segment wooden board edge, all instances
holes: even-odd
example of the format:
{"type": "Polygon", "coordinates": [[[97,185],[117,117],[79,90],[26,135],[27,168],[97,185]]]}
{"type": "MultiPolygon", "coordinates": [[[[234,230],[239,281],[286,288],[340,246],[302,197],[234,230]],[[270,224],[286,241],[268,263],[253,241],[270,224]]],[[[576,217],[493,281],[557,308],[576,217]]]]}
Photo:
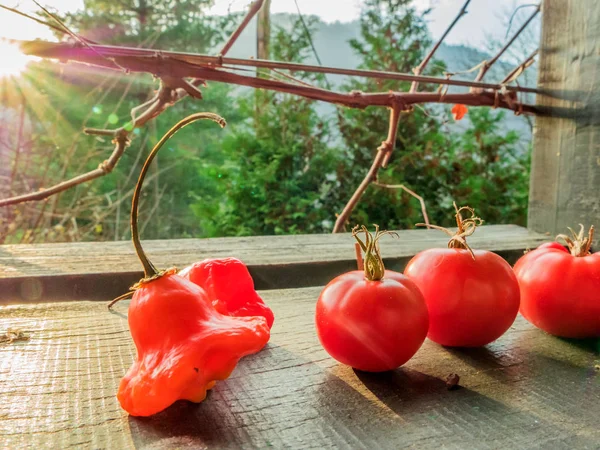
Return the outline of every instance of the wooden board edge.
{"type": "MultiPolygon", "coordinates": [[[[81,300],[108,301],[128,291],[129,287],[139,280],[143,274],[140,270],[127,272],[43,275],[44,276],[24,276],[9,278],[0,278],[0,305],[81,300]]],[[[281,264],[249,265],[249,270],[255,282],[255,289],[260,290],[289,289],[306,287],[323,286],[335,277],[347,271],[356,270],[356,261],[351,259],[343,260],[281,264]]],[[[412,256],[385,258],[386,269],[402,271],[412,256]]],[[[523,254],[524,248],[495,252],[512,264],[523,254]]]]}

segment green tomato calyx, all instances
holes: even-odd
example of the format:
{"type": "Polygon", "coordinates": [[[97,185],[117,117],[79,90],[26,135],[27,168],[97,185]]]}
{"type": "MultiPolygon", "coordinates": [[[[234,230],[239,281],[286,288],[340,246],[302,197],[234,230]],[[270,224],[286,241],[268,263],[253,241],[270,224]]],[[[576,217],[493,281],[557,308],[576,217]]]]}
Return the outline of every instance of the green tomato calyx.
{"type": "Polygon", "coordinates": [[[363,268],[366,280],[375,281],[379,281],[383,279],[385,272],[385,267],[380,253],[379,240],[383,235],[390,235],[395,237],[399,237],[397,233],[388,231],[380,231],[378,225],[374,225],[375,229],[375,236],[363,225],[362,226],[356,225],[352,231],[352,235],[356,240],[361,249],[365,255],[363,261],[363,268]],[[365,236],[364,242],[358,235],[362,232],[364,232],[365,236]]]}

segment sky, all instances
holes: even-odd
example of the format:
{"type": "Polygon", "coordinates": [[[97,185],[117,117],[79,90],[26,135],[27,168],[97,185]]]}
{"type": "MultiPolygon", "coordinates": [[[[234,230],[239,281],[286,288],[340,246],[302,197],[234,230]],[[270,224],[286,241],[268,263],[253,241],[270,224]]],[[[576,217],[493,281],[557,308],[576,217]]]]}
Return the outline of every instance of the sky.
{"type": "MultiPolygon", "coordinates": [[[[462,18],[460,24],[452,30],[445,42],[452,44],[465,44],[483,49],[488,36],[503,38],[506,32],[503,21],[499,18],[521,4],[532,3],[532,0],[472,0],[467,15],[462,18]]],[[[340,21],[346,22],[358,19],[362,0],[297,0],[303,14],[320,16],[323,21],[330,22],[340,21]]],[[[15,39],[51,39],[51,33],[42,26],[0,8],[0,36],[15,39]]],[[[432,6],[433,10],[429,17],[430,29],[434,39],[440,36],[463,5],[464,0],[415,0],[415,6],[424,9],[432,6]]],[[[227,14],[228,10],[235,11],[244,11],[251,2],[250,0],[217,0],[213,12],[219,14],[227,14]]],[[[42,0],[41,3],[51,6],[60,11],[70,11],[82,8],[84,0],[42,0]]],[[[294,0],[271,0],[271,9],[273,13],[283,12],[296,13],[296,6],[294,0]]],[[[30,0],[2,0],[1,3],[11,7],[17,7],[23,11],[35,11],[37,6],[30,0]]]]}

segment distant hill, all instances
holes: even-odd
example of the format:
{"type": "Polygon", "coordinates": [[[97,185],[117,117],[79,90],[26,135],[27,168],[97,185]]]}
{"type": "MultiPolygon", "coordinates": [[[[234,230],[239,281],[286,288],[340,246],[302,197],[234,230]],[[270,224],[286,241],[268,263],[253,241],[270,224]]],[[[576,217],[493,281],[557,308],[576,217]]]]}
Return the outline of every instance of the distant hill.
{"type": "MultiPolygon", "coordinates": [[[[350,39],[360,39],[360,25],[358,21],[343,23],[326,23],[319,21],[313,37],[315,47],[323,64],[328,66],[344,68],[357,68],[360,62],[349,44],[350,39]]],[[[444,62],[449,72],[459,72],[467,70],[493,56],[474,48],[463,45],[452,45],[442,44],[436,53],[435,58],[444,62]]],[[[254,20],[243,33],[230,52],[230,56],[243,58],[256,57],[256,26],[254,20]]],[[[507,129],[514,129],[520,132],[525,142],[530,140],[530,130],[523,118],[508,114],[504,124],[507,129]]],[[[500,60],[492,68],[486,76],[485,80],[490,82],[501,81],[514,67],[500,60]]],[[[276,14],[272,16],[272,25],[289,29],[296,18],[292,15],[286,14],[276,14]]],[[[345,80],[343,76],[329,75],[328,79],[334,86],[338,86],[345,80]]],[[[456,76],[455,79],[474,79],[476,72],[456,76]]],[[[535,67],[531,67],[528,75],[532,80],[536,80],[535,67]]],[[[458,92],[466,90],[466,88],[454,87],[449,91],[458,92]]],[[[317,64],[316,59],[311,55],[307,61],[311,64],[317,64]]],[[[326,105],[318,107],[324,111],[331,110],[326,105]]]]}

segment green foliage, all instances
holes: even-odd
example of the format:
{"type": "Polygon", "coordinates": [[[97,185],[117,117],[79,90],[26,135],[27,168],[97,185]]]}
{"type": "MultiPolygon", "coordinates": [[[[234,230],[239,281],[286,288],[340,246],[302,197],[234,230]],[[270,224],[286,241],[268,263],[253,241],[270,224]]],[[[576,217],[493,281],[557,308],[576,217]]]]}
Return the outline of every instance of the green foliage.
{"type": "MultiPolygon", "coordinates": [[[[252,92],[240,101],[240,112],[251,119],[237,127],[223,142],[221,164],[204,167],[200,174],[204,188],[193,208],[202,225],[204,233],[209,236],[308,233],[322,232],[328,229],[326,221],[331,220],[332,204],[330,200],[332,187],[326,176],[335,172],[337,150],[329,145],[331,132],[329,125],[319,117],[311,101],[286,94],[269,92],[252,92]],[[211,176],[214,181],[213,185],[207,181],[211,176]]],[[[279,28],[275,30],[271,43],[271,51],[275,59],[301,61],[307,56],[309,42],[299,23],[295,23],[290,31],[279,28]]],[[[304,75],[304,79],[317,84],[322,83],[321,77],[304,75]]]]}
{"type": "MultiPolygon", "coordinates": [[[[387,168],[379,171],[379,182],[393,185],[402,184],[424,197],[430,221],[445,226],[452,224],[452,201],[474,207],[479,215],[491,223],[524,223],[527,203],[528,171],[527,152],[517,150],[518,135],[501,131],[499,125],[503,116],[486,109],[471,109],[469,116],[471,127],[463,133],[451,132],[445,124],[449,108],[431,108],[429,112],[418,106],[414,111],[401,114],[395,150],[387,168]],[[441,118],[433,114],[444,114],[441,118]]],[[[362,58],[361,68],[409,72],[421,62],[431,44],[425,22],[426,13],[420,14],[413,8],[411,0],[367,0],[361,19],[361,40],[352,40],[351,45],[362,58]]],[[[366,112],[346,109],[341,130],[347,149],[344,168],[338,174],[340,186],[358,186],[373,160],[377,146],[387,134],[390,113],[379,108],[369,108],[366,112]]],[[[350,219],[350,225],[357,223],[376,223],[388,229],[410,228],[423,220],[420,203],[403,191],[371,186],[365,193],[350,219]]],[[[411,83],[391,81],[366,80],[349,82],[345,87],[349,90],[373,91],[408,90],[411,83]]],[[[443,64],[433,59],[428,66],[429,74],[438,75],[444,71],[443,64]]],[[[420,91],[427,90],[427,86],[419,86],[420,91]]]]}
{"type": "MultiPolygon", "coordinates": [[[[409,72],[420,63],[431,44],[423,14],[419,14],[408,0],[367,0],[361,19],[361,39],[351,41],[351,45],[362,58],[361,68],[366,69],[409,72]]],[[[441,154],[445,150],[447,139],[441,130],[440,120],[426,114],[420,107],[411,112],[402,114],[399,125],[395,149],[388,168],[380,173],[380,180],[389,184],[405,184],[428,199],[431,190],[439,188],[437,180],[419,167],[423,154],[433,148],[441,154]]],[[[341,131],[348,152],[344,169],[339,174],[340,186],[358,186],[372,162],[378,145],[387,136],[389,124],[389,112],[381,108],[370,108],[366,111],[346,110],[341,131]]],[[[351,218],[350,223],[376,223],[388,229],[407,228],[422,220],[419,202],[406,194],[371,186],[364,195],[351,218]]],[[[411,83],[388,80],[369,80],[365,81],[354,80],[346,84],[345,89],[369,92],[394,90],[408,91],[411,83]]],[[[440,75],[445,67],[440,61],[432,60],[428,74],[440,75]]],[[[421,90],[426,90],[427,86],[421,86],[421,90]]]]}
{"type": "Polygon", "coordinates": [[[207,16],[207,10],[214,4],[214,0],[84,0],[84,10],[66,16],[66,22],[75,29],[81,31],[85,37],[105,43],[124,44],[143,44],[148,47],[196,52],[206,52],[227,37],[238,16],[222,17],[207,16]]]}
{"type": "MultiPolygon", "coordinates": [[[[33,135],[30,164],[21,164],[20,169],[26,170],[27,184],[35,188],[52,184],[97,168],[99,163],[108,158],[114,147],[110,138],[82,135],[82,127],[114,129],[131,123],[131,109],[148,100],[160,83],[148,75],[127,75],[75,65],[60,66],[54,63],[42,62],[32,67],[24,76],[20,86],[27,98],[28,116],[32,118],[33,135]],[[45,160],[42,164],[33,165],[34,161],[45,160]]],[[[131,134],[131,144],[111,174],[67,191],[51,200],[51,207],[42,211],[41,222],[35,214],[28,218],[23,207],[19,227],[38,228],[37,239],[56,240],[125,239],[129,237],[129,219],[131,195],[141,167],[150,149],[167,130],[184,117],[201,109],[226,115],[230,126],[241,120],[231,86],[219,83],[210,83],[203,91],[203,101],[185,99],[165,111],[159,118],[131,134]]],[[[152,0],[124,0],[116,2],[104,0],[85,0],[85,10],[68,15],[65,20],[68,25],[86,37],[108,43],[202,52],[211,52],[228,35],[239,17],[219,18],[207,17],[206,12],[213,2],[206,0],[160,1],[152,0]]],[[[163,238],[200,235],[202,231],[190,208],[190,191],[196,188],[198,168],[220,157],[221,140],[226,133],[213,124],[196,124],[177,135],[161,153],[152,167],[143,193],[140,216],[143,238],[163,238]]],[[[22,186],[18,190],[26,191],[32,187],[22,186]]]]}
{"type": "MultiPolygon", "coordinates": [[[[201,102],[187,99],[173,106],[133,135],[133,142],[112,174],[66,192],[52,200],[40,214],[21,221],[14,233],[15,241],[30,239],[32,230],[45,229],[35,239],[44,240],[124,239],[129,237],[128,224],[131,193],[143,161],[153,145],[175,123],[192,112],[203,110],[222,114],[229,126],[222,131],[212,123],[201,123],[185,129],[166,145],[150,172],[142,197],[141,225],[143,238],[163,238],[331,232],[335,219],[366,174],[381,141],[388,135],[389,112],[382,108],[352,109],[340,108],[328,116],[318,111],[313,101],[282,93],[256,91],[210,82],[201,102]]],[[[460,126],[448,125],[450,105],[402,112],[395,149],[389,165],[378,174],[380,183],[403,184],[424,197],[432,224],[452,225],[453,203],[472,206],[487,223],[525,223],[528,193],[529,153],[520,143],[518,134],[501,129],[503,114],[486,108],[472,108],[460,126]]],[[[116,128],[130,122],[130,109],[146,101],[159,84],[149,76],[125,76],[73,66],[57,71],[54,63],[40,63],[23,77],[22,88],[29,87],[28,114],[32,119],[33,136],[29,158],[22,168],[27,186],[36,189],[95,168],[113,151],[109,139],[81,135],[81,127],[116,128]]],[[[213,52],[240,17],[212,18],[205,15],[213,0],[85,0],[85,11],[69,15],[65,21],[88,38],[114,44],[138,45],[197,52],[213,52]]],[[[361,68],[409,73],[419,64],[432,44],[426,25],[426,13],[417,12],[411,0],[365,0],[361,20],[361,37],[349,43],[361,59],[361,68]]],[[[422,219],[420,203],[403,191],[369,186],[348,223],[376,223],[387,229],[411,228],[422,219]]],[[[310,56],[310,41],[299,21],[287,28],[273,27],[270,50],[272,59],[301,62],[310,56]]],[[[369,92],[408,91],[411,83],[387,80],[347,80],[340,90],[369,92]]],[[[322,74],[289,73],[316,86],[327,86],[322,74]]],[[[444,64],[433,59],[425,73],[439,76],[445,70],[444,64]]],[[[419,91],[436,88],[420,84],[419,91]]],[[[25,206],[17,211],[25,218],[25,206]]]]}
{"type": "MultiPolygon", "coordinates": [[[[470,128],[457,138],[452,151],[445,155],[446,183],[450,188],[448,194],[461,204],[471,205],[477,209],[477,213],[489,223],[510,223],[526,225],[526,215],[528,200],[528,185],[530,166],[530,151],[518,146],[519,137],[514,131],[504,132],[499,128],[505,112],[495,112],[488,108],[472,108],[469,113],[470,128]]],[[[443,206],[443,198],[437,201],[443,206]]]]}

